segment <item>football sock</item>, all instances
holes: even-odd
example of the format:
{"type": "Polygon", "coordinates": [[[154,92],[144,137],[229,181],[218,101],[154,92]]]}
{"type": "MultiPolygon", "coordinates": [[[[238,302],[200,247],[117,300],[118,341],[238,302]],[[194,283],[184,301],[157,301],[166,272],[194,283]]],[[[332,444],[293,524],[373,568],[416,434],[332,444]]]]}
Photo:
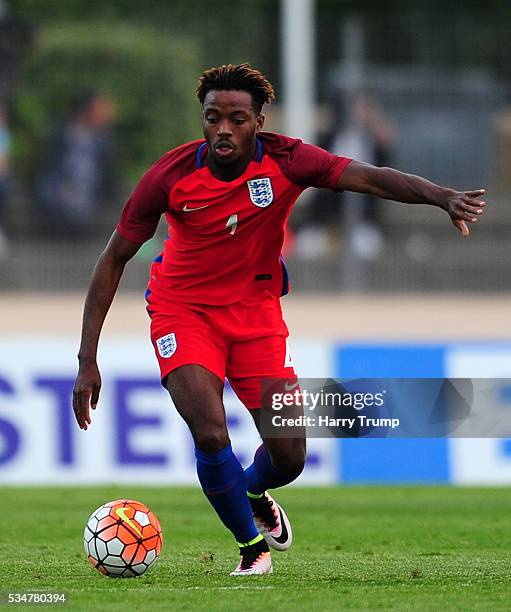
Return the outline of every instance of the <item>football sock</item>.
{"type": "Polygon", "coordinates": [[[243,566],[249,566],[258,558],[260,554],[265,552],[269,552],[270,550],[269,546],[261,535],[261,540],[254,544],[242,546],[239,547],[240,553],[244,559],[243,566]]]}
{"type": "Polygon", "coordinates": [[[273,467],[268,452],[263,444],[255,452],[253,463],[245,470],[245,475],[248,495],[255,498],[260,497],[266,490],[284,486],[295,480],[296,476],[278,472],[273,467]]]}
{"type": "Polygon", "coordinates": [[[230,445],[215,453],[209,453],[194,449],[197,462],[197,472],[203,491],[223,523],[233,534],[239,546],[252,545],[263,539],[259,533],[254,523],[250,504],[246,494],[245,474],[241,465],[235,456],[230,445]]]}

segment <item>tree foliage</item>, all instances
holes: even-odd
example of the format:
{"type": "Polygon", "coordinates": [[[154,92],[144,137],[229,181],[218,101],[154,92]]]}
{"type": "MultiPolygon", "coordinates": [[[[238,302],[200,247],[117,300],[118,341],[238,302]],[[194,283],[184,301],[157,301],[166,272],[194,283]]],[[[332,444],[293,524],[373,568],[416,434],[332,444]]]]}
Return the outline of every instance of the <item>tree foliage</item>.
{"type": "Polygon", "coordinates": [[[200,136],[199,107],[193,95],[200,70],[197,48],[189,38],[165,35],[161,30],[148,25],[137,25],[133,22],[73,21],[45,25],[40,29],[35,47],[24,63],[14,105],[17,121],[15,154],[19,162],[37,165],[38,161],[35,157],[42,154],[42,143],[52,126],[63,121],[69,112],[72,102],[81,91],[96,89],[111,94],[117,103],[119,115],[117,130],[120,163],[127,179],[133,182],[144,168],[167,150],[186,140],[200,136]]]}

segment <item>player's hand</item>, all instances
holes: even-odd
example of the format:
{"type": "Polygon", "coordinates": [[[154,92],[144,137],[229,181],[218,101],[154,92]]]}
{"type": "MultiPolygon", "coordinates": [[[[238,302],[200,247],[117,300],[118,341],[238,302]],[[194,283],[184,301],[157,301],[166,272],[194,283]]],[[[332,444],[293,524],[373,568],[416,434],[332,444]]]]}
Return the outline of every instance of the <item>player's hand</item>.
{"type": "Polygon", "coordinates": [[[467,223],[476,223],[485,210],[486,202],[479,199],[485,195],[485,189],[480,189],[475,191],[455,192],[448,196],[445,208],[451,218],[452,223],[458,228],[464,237],[468,236],[470,232],[467,223]]]}
{"type": "Polygon", "coordinates": [[[78,425],[81,429],[86,430],[91,423],[90,408],[95,409],[98,402],[101,385],[101,376],[96,362],[92,362],[85,364],[81,364],[78,373],[73,391],[73,408],[78,425]]]}

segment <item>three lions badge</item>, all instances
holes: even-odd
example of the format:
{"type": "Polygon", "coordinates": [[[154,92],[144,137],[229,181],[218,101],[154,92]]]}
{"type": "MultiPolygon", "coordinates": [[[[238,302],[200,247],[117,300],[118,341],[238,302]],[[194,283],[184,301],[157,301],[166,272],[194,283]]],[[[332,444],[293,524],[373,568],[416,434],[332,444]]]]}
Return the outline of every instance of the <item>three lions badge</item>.
{"type": "Polygon", "coordinates": [[[261,208],[264,208],[270,205],[273,201],[273,192],[270,178],[265,177],[247,181],[247,184],[249,191],[250,198],[253,204],[261,208]]]}
{"type": "Polygon", "coordinates": [[[172,356],[176,352],[177,348],[177,343],[175,333],[171,333],[156,340],[156,343],[160,356],[164,358],[168,358],[172,356]]]}

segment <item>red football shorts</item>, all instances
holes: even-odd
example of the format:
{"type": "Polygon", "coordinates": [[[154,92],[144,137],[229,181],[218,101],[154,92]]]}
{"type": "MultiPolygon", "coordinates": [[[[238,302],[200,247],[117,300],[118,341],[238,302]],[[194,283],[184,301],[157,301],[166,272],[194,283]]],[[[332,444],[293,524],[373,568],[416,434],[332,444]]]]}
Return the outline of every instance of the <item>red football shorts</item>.
{"type": "Polygon", "coordinates": [[[170,372],[183,365],[196,364],[207,369],[223,381],[227,378],[236,395],[248,409],[260,408],[261,378],[267,377],[297,380],[287,340],[289,333],[282,316],[280,299],[268,291],[242,299],[238,302],[223,306],[202,305],[176,302],[160,301],[154,293],[149,295],[147,308],[151,321],[151,339],[160,368],[162,384],[170,372]]]}

